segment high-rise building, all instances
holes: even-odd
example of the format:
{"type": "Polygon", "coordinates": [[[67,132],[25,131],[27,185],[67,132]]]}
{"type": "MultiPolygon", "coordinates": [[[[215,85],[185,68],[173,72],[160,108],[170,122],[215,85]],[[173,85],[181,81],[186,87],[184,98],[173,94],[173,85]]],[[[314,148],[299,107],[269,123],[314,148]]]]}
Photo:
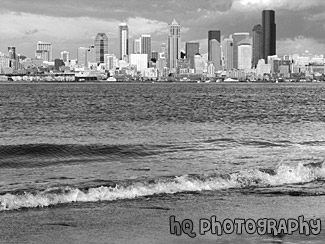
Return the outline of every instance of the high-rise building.
{"type": "Polygon", "coordinates": [[[155,59],[157,61],[159,57],[158,52],[156,51],[152,51],[151,54],[151,59],[155,59]]]}
{"type": "Polygon", "coordinates": [[[243,40],[247,39],[249,37],[249,33],[235,33],[232,35],[233,41],[233,67],[234,69],[238,69],[238,43],[243,40]]]}
{"type": "Polygon", "coordinates": [[[223,60],[224,68],[225,70],[229,70],[233,69],[233,41],[232,37],[230,38],[226,38],[224,39],[222,47],[223,51],[222,50],[223,56],[223,60]]]}
{"type": "Polygon", "coordinates": [[[193,69],[195,68],[194,56],[200,52],[199,50],[200,46],[198,42],[186,42],[185,48],[186,56],[186,57],[190,65],[190,68],[193,69]]]}
{"type": "Polygon", "coordinates": [[[267,63],[268,58],[266,57],[271,56],[272,56],[276,54],[276,31],[275,16],[275,12],[272,10],[263,10],[262,15],[263,36],[263,57],[267,63]]]}
{"type": "Polygon", "coordinates": [[[105,61],[105,54],[108,54],[108,39],[105,33],[98,33],[96,36],[94,43],[95,49],[96,64],[97,63],[104,63],[105,61]]]}
{"type": "Polygon", "coordinates": [[[148,58],[148,61],[152,60],[151,59],[151,35],[141,35],[141,54],[147,54],[148,58]]]}
{"type": "Polygon", "coordinates": [[[143,73],[148,66],[147,67],[148,61],[148,55],[144,54],[130,54],[130,64],[135,66],[137,67],[137,71],[143,73]]]}
{"type": "Polygon", "coordinates": [[[212,61],[211,42],[210,44],[211,39],[212,40],[217,40],[219,43],[220,45],[221,39],[221,34],[220,30],[211,30],[209,31],[208,32],[208,61],[212,61]]]}
{"type": "Polygon", "coordinates": [[[252,67],[256,67],[258,63],[259,60],[263,58],[263,37],[262,39],[263,33],[263,27],[259,24],[257,25],[255,25],[252,32],[252,53],[253,51],[252,58],[252,67]]]}
{"type": "Polygon", "coordinates": [[[251,38],[248,38],[243,40],[238,43],[238,69],[246,71],[250,71],[251,70],[252,56],[252,51],[251,38]]]}
{"type": "Polygon", "coordinates": [[[167,59],[167,65],[170,70],[171,73],[176,73],[177,61],[180,57],[181,38],[181,34],[180,25],[176,22],[175,18],[172,23],[169,26],[168,42],[167,59]]]}
{"type": "Polygon", "coordinates": [[[114,71],[117,65],[116,66],[117,61],[116,63],[116,58],[114,54],[105,54],[105,59],[106,69],[110,71],[114,71]]]}
{"type": "Polygon", "coordinates": [[[96,57],[97,51],[94,45],[91,45],[87,50],[87,55],[86,53],[87,59],[87,66],[91,66],[88,64],[99,63],[96,61],[96,57]]]}
{"type": "Polygon", "coordinates": [[[78,65],[80,65],[84,67],[87,67],[88,62],[87,59],[87,52],[88,48],[84,47],[79,47],[77,51],[77,59],[78,65]]]}
{"type": "Polygon", "coordinates": [[[129,31],[128,27],[126,23],[121,23],[119,26],[119,57],[121,61],[124,57],[125,56],[129,55],[129,31]]]}
{"type": "Polygon", "coordinates": [[[68,63],[69,61],[69,52],[68,51],[64,51],[62,52],[61,53],[61,59],[62,59],[64,63],[68,63]]]}
{"type": "Polygon", "coordinates": [[[36,53],[36,57],[45,61],[52,61],[52,44],[49,42],[45,42],[39,41],[37,44],[36,53]]]}
{"type": "Polygon", "coordinates": [[[210,52],[208,55],[211,60],[208,61],[212,62],[216,70],[220,70],[222,69],[221,56],[221,46],[219,41],[215,39],[211,39],[209,42],[210,52]]]}
{"type": "Polygon", "coordinates": [[[135,39],[133,43],[133,53],[136,54],[141,54],[141,38],[137,39],[135,39]]]}
{"type": "Polygon", "coordinates": [[[10,46],[9,45],[8,50],[9,59],[14,60],[16,59],[16,48],[14,46],[10,46]]]}

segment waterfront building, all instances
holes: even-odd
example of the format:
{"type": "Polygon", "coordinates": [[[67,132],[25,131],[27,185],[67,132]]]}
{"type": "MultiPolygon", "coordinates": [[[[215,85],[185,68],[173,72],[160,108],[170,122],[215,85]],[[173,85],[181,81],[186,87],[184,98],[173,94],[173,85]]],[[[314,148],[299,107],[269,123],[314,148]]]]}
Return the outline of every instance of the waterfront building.
{"type": "Polygon", "coordinates": [[[1,74],[6,73],[3,71],[7,68],[9,68],[9,66],[10,60],[8,56],[3,53],[0,52],[0,73],[3,73],[1,74]]]}
{"type": "Polygon", "coordinates": [[[113,54],[105,54],[105,61],[106,69],[110,71],[114,71],[116,69],[117,65],[117,59],[115,55],[113,54]]]}
{"type": "Polygon", "coordinates": [[[263,57],[267,62],[268,58],[268,56],[272,56],[276,54],[276,31],[275,16],[275,12],[272,10],[263,10],[262,15],[263,36],[263,57]]]}
{"type": "Polygon", "coordinates": [[[167,53],[167,66],[170,70],[171,74],[176,72],[177,62],[181,55],[180,53],[181,39],[181,34],[180,25],[176,22],[175,18],[172,23],[168,26],[169,30],[168,31],[167,53]]]}
{"type": "Polygon", "coordinates": [[[258,62],[256,69],[256,75],[260,77],[258,78],[264,78],[262,77],[266,74],[270,74],[271,72],[271,66],[270,64],[266,64],[264,59],[260,59],[258,62]]]}
{"type": "Polygon", "coordinates": [[[233,69],[233,39],[231,38],[225,38],[223,42],[222,48],[223,50],[223,60],[224,68],[225,70],[229,70],[233,69]]]}
{"type": "Polygon", "coordinates": [[[36,57],[45,61],[52,61],[52,56],[53,58],[52,51],[52,44],[49,42],[45,42],[39,41],[38,43],[37,41],[36,53],[36,57]]]}
{"type": "Polygon", "coordinates": [[[98,33],[96,36],[94,43],[95,51],[95,62],[98,63],[104,63],[105,60],[104,59],[105,54],[108,54],[108,39],[105,33],[98,33]]]}
{"type": "Polygon", "coordinates": [[[203,55],[198,54],[194,56],[195,69],[195,73],[198,74],[203,74],[205,66],[205,62],[202,56],[203,55]]]}
{"type": "Polygon", "coordinates": [[[233,67],[234,69],[238,69],[238,44],[239,42],[248,38],[249,38],[249,33],[235,33],[232,35],[233,43],[233,67]]]}
{"type": "Polygon", "coordinates": [[[195,68],[194,57],[194,56],[200,52],[199,47],[200,49],[200,44],[197,42],[186,42],[185,48],[186,56],[187,59],[190,65],[190,68],[193,69],[195,68]]]}
{"type": "Polygon", "coordinates": [[[147,57],[148,63],[151,59],[151,35],[143,35],[145,34],[141,35],[140,40],[141,38],[141,54],[147,54],[147,57]]]}
{"type": "Polygon", "coordinates": [[[259,60],[263,58],[263,29],[262,25],[258,24],[259,25],[255,25],[252,32],[252,53],[253,51],[252,58],[252,67],[256,67],[257,64],[259,60]]]}
{"type": "Polygon", "coordinates": [[[128,27],[126,23],[121,23],[119,26],[119,58],[121,61],[124,57],[129,55],[129,31],[128,27]]]}

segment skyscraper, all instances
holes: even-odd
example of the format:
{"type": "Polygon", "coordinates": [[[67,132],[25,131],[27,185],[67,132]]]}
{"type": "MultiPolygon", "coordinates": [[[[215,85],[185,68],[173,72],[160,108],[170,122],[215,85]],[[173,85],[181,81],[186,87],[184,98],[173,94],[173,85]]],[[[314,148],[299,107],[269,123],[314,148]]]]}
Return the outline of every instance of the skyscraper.
{"type": "Polygon", "coordinates": [[[249,33],[235,33],[232,35],[233,39],[233,67],[234,69],[238,69],[238,43],[243,40],[249,37],[249,33]]]}
{"type": "Polygon", "coordinates": [[[96,63],[104,63],[105,61],[105,54],[108,54],[108,39],[105,33],[98,33],[96,37],[94,42],[95,50],[95,57],[96,63]]]}
{"type": "Polygon", "coordinates": [[[238,69],[242,70],[249,71],[251,70],[252,56],[252,47],[251,42],[252,42],[251,38],[246,38],[238,43],[238,69]]]}
{"type": "Polygon", "coordinates": [[[133,53],[136,54],[141,54],[141,38],[137,39],[135,39],[133,43],[133,53]]]}
{"type": "Polygon", "coordinates": [[[221,46],[219,41],[215,39],[211,39],[209,42],[210,50],[210,55],[208,54],[211,62],[212,62],[215,68],[215,70],[220,70],[222,69],[221,60],[221,46]]]}
{"type": "Polygon", "coordinates": [[[267,63],[268,58],[266,57],[271,56],[276,54],[276,31],[275,16],[275,12],[272,10],[263,10],[262,15],[263,35],[263,57],[267,63]]]}
{"type": "Polygon", "coordinates": [[[148,60],[147,58],[148,62],[151,60],[151,35],[141,35],[140,40],[141,38],[141,54],[147,54],[148,60]]]}
{"type": "Polygon", "coordinates": [[[13,46],[9,46],[8,49],[9,59],[13,60],[16,59],[16,48],[13,46]]]}
{"type": "Polygon", "coordinates": [[[87,59],[87,52],[88,48],[84,47],[79,47],[77,51],[77,59],[78,65],[80,65],[84,67],[87,67],[88,62],[87,59]]]}
{"type": "Polygon", "coordinates": [[[128,27],[126,23],[121,23],[119,26],[119,56],[120,60],[122,60],[124,56],[129,55],[129,32],[128,27]]]}
{"type": "Polygon", "coordinates": [[[263,32],[263,27],[259,24],[254,26],[252,36],[253,39],[251,40],[253,41],[252,46],[252,67],[256,67],[260,58],[261,60],[263,57],[263,38],[262,40],[263,32]]]}
{"type": "Polygon", "coordinates": [[[66,63],[69,62],[69,52],[68,51],[64,51],[62,52],[61,53],[61,59],[64,60],[62,61],[66,63]]]}
{"type": "Polygon", "coordinates": [[[167,65],[170,70],[171,73],[176,73],[177,61],[180,57],[181,36],[180,25],[176,22],[175,18],[172,23],[169,26],[168,42],[167,43],[168,47],[167,54],[167,65]]]}
{"type": "Polygon", "coordinates": [[[212,61],[212,56],[211,47],[212,43],[211,45],[211,40],[217,40],[219,43],[220,45],[221,38],[221,34],[220,30],[211,30],[209,31],[208,32],[208,61],[212,61]]]}
{"type": "Polygon", "coordinates": [[[199,53],[199,48],[200,46],[198,42],[186,42],[185,50],[187,59],[188,60],[190,64],[190,68],[193,69],[195,68],[194,56],[199,53]]]}
{"type": "Polygon", "coordinates": [[[45,61],[52,61],[52,44],[49,42],[43,42],[39,41],[37,44],[36,53],[36,57],[45,61]]]}
{"type": "Polygon", "coordinates": [[[233,69],[233,41],[232,37],[230,38],[225,38],[222,46],[223,48],[223,52],[224,66],[225,70],[229,70],[233,69]]]}

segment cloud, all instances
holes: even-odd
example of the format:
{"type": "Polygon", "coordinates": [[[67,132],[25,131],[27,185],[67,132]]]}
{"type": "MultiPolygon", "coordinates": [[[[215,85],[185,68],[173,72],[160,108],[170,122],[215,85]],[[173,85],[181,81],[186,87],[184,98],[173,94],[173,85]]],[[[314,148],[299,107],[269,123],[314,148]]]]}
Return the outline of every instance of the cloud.
{"type": "Polygon", "coordinates": [[[309,37],[300,36],[296,36],[298,37],[292,38],[281,39],[277,41],[277,54],[280,56],[287,54],[304,54],[308,49],[308,52],[315,55],[320,54],[324,54],[325,52],[325,42],[321,42],[309,37]]]}
{"type": "Polygon", "coordinates": [[[31,30],[27,31],[26,30],[25,35],[31,35],[35,34],[39,32],[38,29],[33,29],[31,30]]]}

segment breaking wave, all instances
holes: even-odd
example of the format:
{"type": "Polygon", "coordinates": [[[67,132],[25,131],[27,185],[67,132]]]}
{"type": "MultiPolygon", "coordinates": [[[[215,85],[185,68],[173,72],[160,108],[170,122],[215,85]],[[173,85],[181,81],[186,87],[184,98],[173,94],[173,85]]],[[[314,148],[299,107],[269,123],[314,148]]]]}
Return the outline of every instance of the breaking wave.
{"type": "Polygon", "coordinates": [[[295,165],[280,164],[274,169],[253,169],[222,175],[188,175],[176,176],[172,178],[162,178],[155,180],[139,182],[133,182],[128,185],[102,186],[91,188],[86,190],[72,187],[52,188],[42,191],[32,193],[26,192],[19,194],[8,193],[0,196],[0,211],[25,208],[46,207],[65,203],[80,202],[114,201],[120,199],[132,199],[147,196],[152,196],[160,194],[173,194],[183,192],[190,192],[213,191],[228,189],[237,189],[271,187],[292,184],[302,184],[325,179],[325,166],[322,162],[318,164],[311,164],[305,165],[301,164],[295,165]]]}

